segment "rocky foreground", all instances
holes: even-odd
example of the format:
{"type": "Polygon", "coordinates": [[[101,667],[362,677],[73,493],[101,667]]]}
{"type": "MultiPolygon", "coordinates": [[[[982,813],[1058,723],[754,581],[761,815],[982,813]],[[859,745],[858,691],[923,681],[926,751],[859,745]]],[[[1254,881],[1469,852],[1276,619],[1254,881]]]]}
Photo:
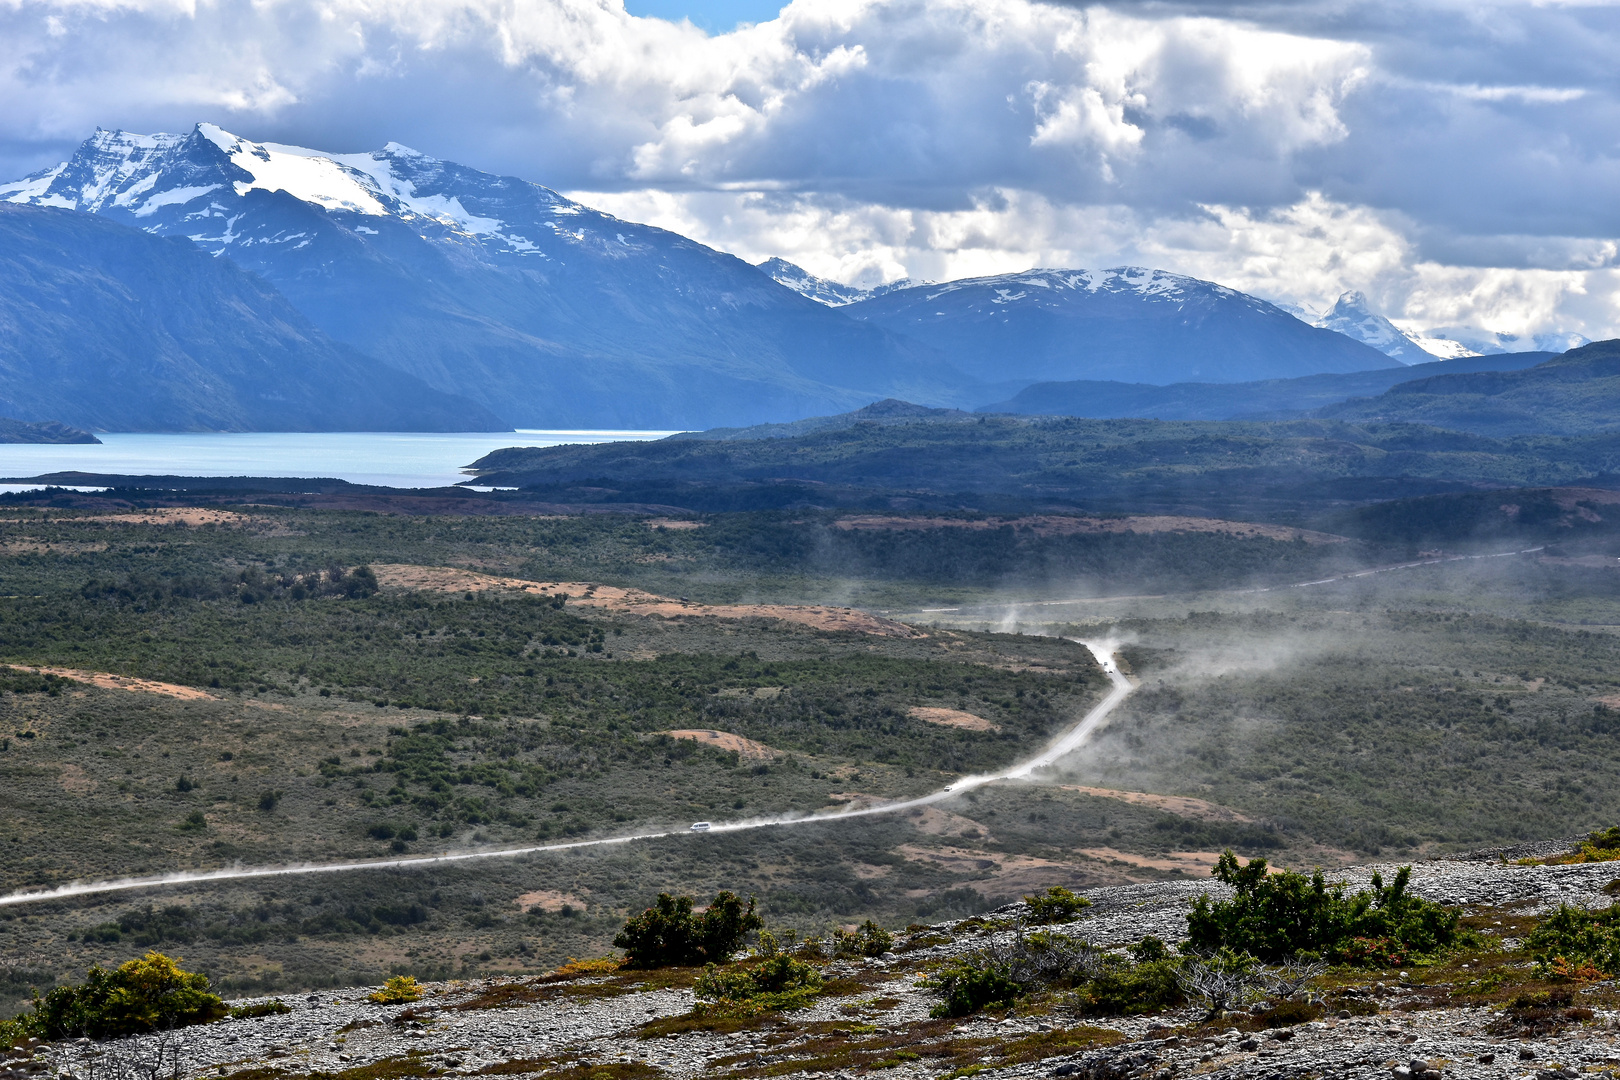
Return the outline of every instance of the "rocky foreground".
{"type": "MultiPolygon", "coordinates": [[[[1620,998],[1611,982],[1569,983],[1551,1005],[1527,1009],[1523,992],[1535,988],[1528,958],[1516,952],[1526,926],[1556,905],[1607,906],[1620,863],[1526,867],[1497,855],[1416,866],[1412,891],[1463,907],[1469,924],[1487,935],[1488,947],[1424,968],[1323,978],[1314,1020],[1270,1028],[1245,1011],[1205,1024],[1195,1007],[1140,1018],[1075,1017],[1054,1003],[959,1019],[930,1019],[936,997],[916,984],[931,963],[1008,935],[1021,904],[982,917],[909,932],[882,958],[829,963],[826,989],[808,1008],[744,1019],[715,1020],[693,1013],[692,972],[562,972],[553,976],[429,984],[422,999],[410,1005],[373,1003],[364,989],[282,999],[291,1012],[100,1044],[38,1045],[12,1056],[0,1080],[50,1074],[93,1080],[219,1076],[248,1080],[329,1076],[350,1080],[462,1076],[535,1076],[587,1080],[793,1076],[818,1077],[1064,1076],[1085,1078],[1248,1077],[1564,1077],[1620,1074],[1620,998]]],[[[1212,882],[1137,885],[1093,891],[1094,906],[1062,930],[1103,946],[1124,946],[1149,933],[1173,942],[1181,936],[1192,897],[1223,888],[1212,882]]],[[[1353,886],[1390,867],[1366,866],[1343,872],[1353,886]]]]}

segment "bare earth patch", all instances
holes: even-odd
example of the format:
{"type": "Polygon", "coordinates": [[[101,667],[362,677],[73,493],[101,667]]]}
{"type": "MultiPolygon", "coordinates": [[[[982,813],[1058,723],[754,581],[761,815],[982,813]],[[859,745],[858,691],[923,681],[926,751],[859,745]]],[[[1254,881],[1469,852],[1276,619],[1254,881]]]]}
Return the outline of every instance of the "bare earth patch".
{"type": "Polygon", "coordinates": [[[540,596],[567,595],[569,603],[661,617],[702,616],[730,619],[764,618],[800,624],[824,631],[847,631],[879,636],[912,638],[927,636],[911,626],[850,608],[769,604],[741,604],[709,605],[666,597],[640,590],[580,582],[540,582],[484,574],[450,567],[430,567],[401,564],[374,565],[372,569],[383,587],[452,593],[500,591],[540,596]]]}
{"type": "Polygon", "coordinates": [[[1140,792],[1067,785],[1059,785],[1065,790],[1075,791],[1093,797],[1115,799],[1133,804],[1150,806],[1178,816],[1195,820],[1249,823],[1254,820],[1232,809],[1191,797],[1169,796],[1140,792]]]}
{"type": "Polygon", "coordinates": [[[1114,518],[1099,518],[1044,515],[987,518],[974,520],[939,518],[862,515],[840,519],[834,527],[845,530],[917,530],[949,528],[985,530],[1009,527],[1043,537],[1087,534],[1191,532],[1218,533],[1245,538],[1263,538],[1319,544],[1346,543],[1346,537],[1310,530],[1272,525],[1185,516],[1143,515],[1114,518]]]}
{"type": "Polygon", "coordinates": [[[1202,877],[1207,876],[1211,867],[1220,857],[1220,853],[1208,852],[1169,852],[1156,856],[1124,853],[1112,848],[1095,848],[1091,849],[1079,849],[1078,853],[1098,860],[1123,863],[1133,866],[1162,871],[1178,870],[1190,875],[1202,877]]]}
{"type": "Polygon", "coordinates": [[[661,529],[678,531],[700,529],[706,527],[706,522],[667,518],[649,518],[644,523],[647,527],[653,529],[661,529]]]}
{"type": "Polygon", "coordinates": [[[913,718],[933,724],[977,731],[1000,731],[1000,726],[986,719],[964,711],[941,707],[913,706],[908,711],[913,718]]]}
{"type": "Polygon", "coordinates": [[[59,778],[59,782],[63,789],[74,794],[83,794],[93,790],[96,786],[95,781],[86,775],[83,769],[78,765],[70,763],[62,766],[59,778]]]}
{"type": "Polygon", "coordinates": [[[705,729],[681,729],[655,733],[678,739],[696,741],[719,749],[738,753],[740,757],[757,760],[771,760],[781,753],[765,744],[730,733],[705,729]]]}
{"type": "MultiPolygon", "coordinates": [[[[1030,856],[954,847],[931,848],[908,844],[899,847],[897,851],[912,861],[935,864],[955,874],[978,875],[989,873],[975,887],[986,893],[1006,897],[1038,892],[1056,883],[1071,887],[1078,884],[1136,880],[1140,875],[1116,865],[1101,869],[1093,863],[1056,861],[1030,856]]],[[[1142,869],[1164,870],[1184,864],[1167,862],[1180,858],[1184,853],[1171,853],[1158,859],[1167,865],[1157,867],[1151,857],[1121,856],[1120,860],[1142,869]]],[[[1212,857],[1201,865],[1201,871],[1207,873],[1212,857]]],[[[1101,861],[1113,863],[1113,859],[1104,856],[1101,861]]],[[[1088,850],[1079,854],[1094,855],[1088,850]]]]}
{"type": "Polygon", "coordinates": [[[158,694],[183,700],[211,700],[213,695],[192,687],[106,673],[56,667],[38,667],[14,664],[3,665],[13,670],[34,672],[68,678],[104,689],[115,689],[158,694]]]}
{"type": "Polygon", "coordinates": [[[584,909],[585,901],[576,896],[555,890],[536,890],[518,896],[515,901],[520,910],[527,911],[536,907],[547,912],[559,912],[565,905],[577,909],[584,909]]]}

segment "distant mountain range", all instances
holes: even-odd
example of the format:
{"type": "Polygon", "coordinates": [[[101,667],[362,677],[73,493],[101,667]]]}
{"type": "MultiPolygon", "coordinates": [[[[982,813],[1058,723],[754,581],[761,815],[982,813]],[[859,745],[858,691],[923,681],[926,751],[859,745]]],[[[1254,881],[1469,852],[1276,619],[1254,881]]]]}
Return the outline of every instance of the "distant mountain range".
{"type": "Polygon", "coordinates": [[[369,154],[327,155],[299,147],[252,143],[206,123],[186,135],[143,135],[98,130],[67,163],[0,189],[0,199],[78,210],[162,236],[183,237],[261,277],[326,334],[447,394],[466,395],[514,426],[685,427],[796,417],[895,395],[967,401],[970,382],[931,350],[805,299],[743,262],[666,231],[617,220],[530,183],[436,160],[395,144],[369,154]]]}
{"type": "Polygon", "coordinates": [[[203,123],[189,133],[153,135],[98,130],[67,162],[0,188],[0,200],[100,219],[107,230],[56,230],[61,249],[7,251],[13,267],[35,262],[61,304],[25,317],[29,353],[0,409],[98,428],[426,425],[711,428],[832,414],[888,397],[959,409],[1008,398],[1033,382],[1087,380],[1218,384],[1392,368],[1393,327],[1342,299],[1336,318],[1365,341],[1308,324],[1269,303],[1218,285],[1150,269],[1048,270],[936,284],[898,282],[868,291],[823,281],[780,259],[755,267],[673,233],[612,218],[538,185],[435,159],[396,144],[368,153],[338,154],[248,140],[203,123]],[[198,273],[108,230],[118,227],[187,244],[252,276],[214,279],[188,295],[147,292],[135,264],[166,267],[157,276],[198,273]],[[94,373],[138,367],[143,347],[154,358],[140,387],[97,385],[94,373]],[[118,332],[116,294],[125,296],[131,317],[163,330],[144,345],[118,332]],[[94,248],[103,243],[142,255],[115,266],[94,248]],[[75,263],[100,267],[96,282],[64,272],[75,263]],[[357,396],[342,388],[356,381],[389,390],[357,396]]]}
{"type": "Polygon", "coordinates": [[[1272,304],[1210,282],[1137,266],[1104,270],[1042,270],[902,288],[861,299],[843,308],[851,317],[929,345],[970,376],[986,384],[1012,384],[1061,378],[1118,379],[1151,383],[1192,381],[1236,382],[1328,372],[1347,372],[1397,366],[1397,362],[1371,347],[1335,332],[1313,327],[1272,304]]]}
{"type": "MultiPolygon", "coordinates": [[[[1425,363],[1433,360],[1529,351],[1556,353],[1587,343],[1588,339],[1576,333],[1545,333],[1527,338],[1465,326],[1444,326],[1421,331],[1404,331],[1384,316],[1376,312],[1363,292],[1346,291],[1325,314],[1299,306],[1278,305],[1311,326],[1331,330],[1372,347],[1405,364],[1425,363]]],[[[908,287],[936,287],[938,283],[906,279],[866,289],[820,278],[783,259],[773,258],[757,265],[781,284],[829,306],[845,306],[908,287]]]]}
{"type": "Polygon", "coordinates": [[[105,430],[508,430],[511,425],[465,398],[441,392],[325,336],[263,280],[182,240],[162,239],[85,213],[0,203],[0,413],[29,420],[56,419],[78,427],[105,430]]]}

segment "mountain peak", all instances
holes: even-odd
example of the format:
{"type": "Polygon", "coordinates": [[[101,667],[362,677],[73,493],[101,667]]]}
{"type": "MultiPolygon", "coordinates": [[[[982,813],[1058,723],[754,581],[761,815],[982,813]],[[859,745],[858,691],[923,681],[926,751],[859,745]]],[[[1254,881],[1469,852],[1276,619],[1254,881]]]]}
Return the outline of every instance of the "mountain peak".
{"type": "Polygon", "coordinates": [[[1367,297],[1360,291],[1351,290],[1341,294],[1333,308],[1316,322],[1318,326],[1338,332],[1370,346],[1405,364],[1423,363],[1435,358],[1386,318],[1373,311],[1367,297]]]}
{"type": "Polygon", "coordinates": [[[1102,269],[1048,267],[909,288],[863,300],[849,309],[851,316],[931,345],[969,374],[991,384],[1092,379],[1135,383],[1236,382],[1328,372],[1369,370],[1397,363],[1363,343],[1311,326],[1269,302],[1215,283],[1149,267],[1119,266],[1102,269]]]}
{"type": "Polygon", "coordinates": [[[806,297],[831,307],[839,307],[920,284],[912,279],[906,278],[869,288],[864,288],[818,277],[782,258],[772,257],[755,266],[780,284],[806,297]]]}

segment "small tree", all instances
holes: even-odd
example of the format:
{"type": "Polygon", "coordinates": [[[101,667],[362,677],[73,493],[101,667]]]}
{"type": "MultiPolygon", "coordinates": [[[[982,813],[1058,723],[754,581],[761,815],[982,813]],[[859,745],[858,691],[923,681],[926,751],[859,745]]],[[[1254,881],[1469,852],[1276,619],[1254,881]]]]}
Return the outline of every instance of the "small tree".
{"type": "Polygon", "coordinates": [[[693,914],[693,898],[660,893],[653,907],[628,920],[612,943],[624,950],[626,966],[643,969],[676,966],[697,966],[709,963],[724,963],[741,948],[747,934],[762,927],[763,922],[755,912],[755,900],[750,897],[745,908],[740,898],[728,890],[717,894],[703,913],[693,914]]]}
{"type": "Polygon", "coordinates": [[[153,951],[109,971],[98,966],[88,969],[86,983],[53,988],[43,998],[35,997],[31,1013],[19,1019],[21,1026],[47,1040],[86,1036],[99,1039],[210,1022],[227,1014],[221,998],[210,992],[206,975],[182,971],[175,959],[153,951]]]}
{"type": "Polygon", "coordinates": [[[423,996],[423,989],[413,976],[405,975],[397,975],[389,978],[381,989],[369,995],[371,1001],[388,1004],[410,1003],[418,1000],[423,996]]]}
{"type": "Polygon", "coordinates": [[[1083,910],[1091,906],[1091,901],[1061,886],[1051,886],[1046,893],[1023,897],[1028,909],[1030,923],[1045,924],[1071,921],[1083,910]]]}

